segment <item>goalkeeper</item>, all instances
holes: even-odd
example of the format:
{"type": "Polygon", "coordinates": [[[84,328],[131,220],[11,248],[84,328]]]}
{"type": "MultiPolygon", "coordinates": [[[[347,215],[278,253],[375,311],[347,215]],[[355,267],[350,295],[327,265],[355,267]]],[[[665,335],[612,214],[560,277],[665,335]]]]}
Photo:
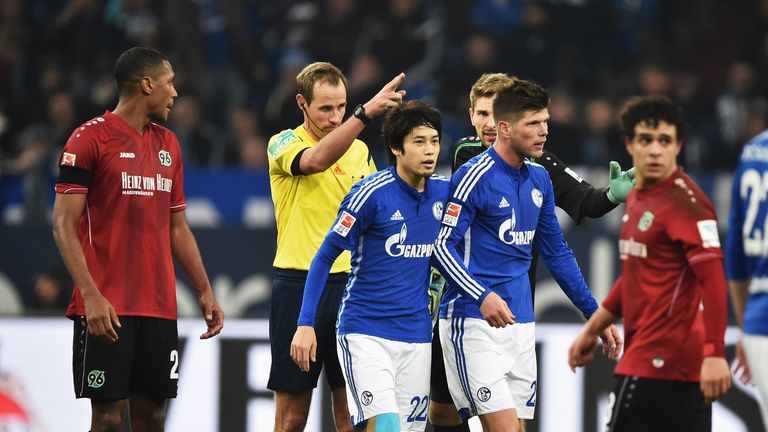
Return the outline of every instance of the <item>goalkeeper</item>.
{"type": "MultiPolygon", "coordinates": [[[[617,162],[610,163],[609,187],[597,190],[564,164],[552,153],[545,150],[540,158],[533,160],[548,170],[551,178],[555,196],[555,205],[565,211],[577,224],[585,217],[595,218],[603,216],[625,200],[633,185],[634,169],[623,172],[617,162]]],[[[496,141],[496,126],[494,121],[492,107],[496,92],[518,79],[502,73],[489,73],[481,76],[471,89],[469,115],[476,132],[475,136],[466,137],[458,141],[453,152],[452,165],[453,172],[473,157],[480,154],[496,141]]],[[[438,331],[435,325],[432,346],[431,399],[429,417],[435,432],[469,432],[469,426],[459,416],[449,392],[438,331]]],[[[430,294],[439,306],[439,296],[442,292],[442,279],[438,283],[439,274],[433,269],[433,282],[430,287],[430,294]]],[[[538,253],[534,250],[529,274],[532,302],[535,283],[535,273],[538,253]]],[[[521,420],[521,430],[525,430],[521,420]]]]}

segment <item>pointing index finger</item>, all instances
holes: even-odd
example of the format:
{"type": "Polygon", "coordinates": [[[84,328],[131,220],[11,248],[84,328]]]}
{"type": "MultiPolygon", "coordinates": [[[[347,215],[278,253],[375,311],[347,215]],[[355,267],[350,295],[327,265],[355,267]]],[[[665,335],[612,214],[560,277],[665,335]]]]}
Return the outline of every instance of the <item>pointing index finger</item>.
{"type": "Polygon", "coordinates": [[[384,87],[385,90],[390,91],[395,91],[399,86],[401,84],[405,77],[405,73],[401,73],[398,75],[384,87]]]}

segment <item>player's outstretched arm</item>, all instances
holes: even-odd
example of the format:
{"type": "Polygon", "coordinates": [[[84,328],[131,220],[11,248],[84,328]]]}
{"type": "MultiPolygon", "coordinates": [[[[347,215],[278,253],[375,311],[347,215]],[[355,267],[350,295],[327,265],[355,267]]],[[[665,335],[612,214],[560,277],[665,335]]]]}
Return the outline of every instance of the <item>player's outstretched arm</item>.
{"type": "Polygon", "coordinates": [[[210,283],[204,268],[201,256],[193,234],[188,225],[184,210],[171,213],[170,237],[172,253],[190,280],[199,298],[199,302],[208,330],[199,337],[203,339],[207,339],[218,335],[222,330],[224,323],[224,313],[214,297],[210,283]]]}
{"type": "Polygon", "coordinates": [[[95,283],[88,269],[84,253],[77,235],[77,227],[85,206],[87,194],[56,194],[53,213],[53,236],[62,258],[79,291],[84,300],[85,312],[88,329],[90,335],[110,343],[115,343],[119,339],[114,327],[121,327],[120,322],[112,305],[101,293],[95,283]]]}
{"type": "MultiPolygon", "coordinates": [[[[304,174],[311,174],[324,171],[341,158],[365,127],[365,122],[353,116],[322,138],[314,147],[309,148],[301,154],[301,158],[299,162],[300,171],[304,174]]],[[[402,102],[405,91],[397,89],[405,78],[405,74],[401,73],[388,83],[370,100],[363,105],[365,115],[371,119],[382,114],[388,109],[395,108],[402,102]]]]}

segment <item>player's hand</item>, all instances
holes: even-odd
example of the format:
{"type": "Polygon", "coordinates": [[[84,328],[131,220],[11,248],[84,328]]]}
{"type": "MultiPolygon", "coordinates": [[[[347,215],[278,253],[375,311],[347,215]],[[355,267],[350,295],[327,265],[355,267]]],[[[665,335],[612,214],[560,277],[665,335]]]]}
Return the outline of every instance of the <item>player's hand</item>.
{"type": "Polygon", "coordinates": [[[494,292],[490,292],[484,299],[480,307],[480,311],[485,319],[491,327],[500,328],[506,327],[507,324],[515,324],[515,317],[504,300],[500,296],[494,292]]]}
{"type": "Polygon", "coordinates": [[[115,343],[118,339],[118,335],[114,327],[120,328],[121,326],[119,319],[111,303],[95,288],[89,291],[93,293],[84,298],[85,314],[89,334],[93,337],[108,343],[115,343]]]}
{"type": "Polygon", "coordinates": [[[597,337],[585,331],[576,338],[569,349],[568,358],[568,364],[571,370],[575,372],[576,368],[589,363],[593,360],[595,351],[597,347],[597,337]]]}
{"type": "Polygon", "coordinates": [[[628,195],[634,185],[634,167],[626,171],[621,171],[621,168],[618,162],[611,161],[609,165],[609,186],[607,192],[607,197],[612,203],[617,204],[625,202],[628,195]]]}
{"type": "Polygon", "coordinates": [[[432,267],[430,273],[430,283],[428,291],[430,299],[429,309],[433,319],[437,316],[445,282],[444,278],[438,270],[432,267]]]}
{"type": "Polygon", "coordinates": [[[405,78],[405,73],[401,73],[388,83],[370,100],[363,105],[364,109],[367,116],[371,118],[381,115],[388,109],[395,108],[401,103],[406,92],[405,90],[397,90],[397,89],[405,78]]]}
{"type": "Polygon", "coordinates": [[[224,313],[214,297],[212,292],[209,291],[200,296],[199,301],[200,308],[207,326],[207,331],[200,336],[200,339],[206,339],[211,338],[219,334],[223,328],[224,322],[224,313]]]}
{"type": "Polygon", "coordinates": [[[310,367],[310,362],[316,362],[316,358],[317,342],[314,328],[310,326],[298,326],[290,347],[290,356],[302,372],[308,372],[310,367]]]}
{"type": "Polygon", "coordinates": [[[710,356],[704,358],[701,369],[700,378],[700,387],[706,402],[709,403],[713,402],[718,398],[727,392],[731,385],[731,374],[726,358],[710,356]]]}
{"type": "Polygon", "coordinates": [[[623,346],[623,341],[619,332],[615,325],[612,324],[606,328],[600,336],[603,346],[603,353],[611,360],[617,360],[623,346]]]}
{"type": "Polygon", "coordinates": [[[735,356],[732,368],[733,376],[739,379],[744,385],[751,383],[751,373],[743,347],[743,338],[740,338],[735,347],[735,356]]]}

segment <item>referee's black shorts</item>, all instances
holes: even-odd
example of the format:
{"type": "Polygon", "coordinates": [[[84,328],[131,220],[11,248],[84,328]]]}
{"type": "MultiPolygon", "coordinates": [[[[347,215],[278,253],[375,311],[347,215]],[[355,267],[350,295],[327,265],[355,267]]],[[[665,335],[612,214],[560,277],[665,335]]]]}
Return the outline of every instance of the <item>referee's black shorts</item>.
{"type": "Polygon", "coordinates": [[[317,339],[317,362],[310,362],[310,369],[308,373],[302,372],[290,357],[290,346],[297,327],[297,322],[301,307],[307,271],[277,269],[272,292],[269,328],[272,360],[270,374],[267,388],[276,391],[298,392],[315,388],[322,368],[325,367],[325,373],[331,388],[343,387],[345,383],[336,350],[335,328],[339,306],[348,278],[348,273],[331,273],[319,302],[316,316],[315,331],[317,339]]]}
{"type": "Polygon", "coordinates": [[[650,379],[631,376],[617,375],[615,388],[610,396],[609,403],[610,414],[606,431],[611,432],[711,432],[711,404],[706,404],[698,382],[690,382],[650,379]]]}

